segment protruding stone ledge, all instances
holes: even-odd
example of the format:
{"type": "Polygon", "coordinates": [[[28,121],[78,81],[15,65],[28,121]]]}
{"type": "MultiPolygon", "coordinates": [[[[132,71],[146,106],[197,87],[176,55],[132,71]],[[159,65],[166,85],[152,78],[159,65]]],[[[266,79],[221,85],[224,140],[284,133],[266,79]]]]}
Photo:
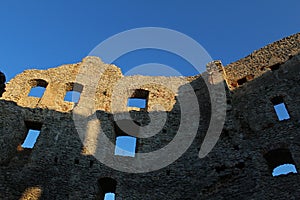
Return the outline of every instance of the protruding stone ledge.
{"type": "Polygon", "coordinates": [[[2,97],[3,92],[4,94],[5,89],[5,85],[6,79],[4,74],[0,71],[0,97],[2,97]]]}

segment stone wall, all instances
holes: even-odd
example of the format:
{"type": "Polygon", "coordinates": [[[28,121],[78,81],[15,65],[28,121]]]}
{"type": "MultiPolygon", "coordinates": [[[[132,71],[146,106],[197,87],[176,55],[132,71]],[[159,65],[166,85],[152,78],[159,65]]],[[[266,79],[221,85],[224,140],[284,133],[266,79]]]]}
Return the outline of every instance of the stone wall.
{"type": "Polygon", "coordinates": [[[157,77],[135,76],[123,76],[119,68],[113,65],[104,64],[99,58],[93,57],[87,57],[81,63],[69,65],[65,65],[60,67],[47,70],[27,70],[18,75],[7,84],[7,92],[4,93],[3,99],[16,102],[19,106],[33,108],[43,108],[52,109],[61,112],[69,112],[73,110],[75,103],[64,101],[64,98],[67,91],[73,90],[70,84],[82,86],[80,100],[77,106],[87,107],[86,104],[93,105],[90,109],[97,110],[102,110],[108,112],[123,112],[128,110],[127,105],[127,101],[129,97],[134,97],[135,90],[145,90],[149,92],[149,96],[147,96],[147,111],[160,110],[171,110],[175,102],[175,97],[180,86],[188,82],[186,77],[157,77]],[[37,86],[41,86],[47,88],[41,98],[33,97],[28,95],[31,89],[37,86]],[[161,105],[160,109],[155,105],[161,105]]]}
{"type": "Polygon", "coordinates": [[[205,73],[192,77],[169,77],[123,76],[120,69],[113,65],[104,64],[98,57],[87,57],[80,63],[44,70],[28,70],[18,75],[6,85],[6,91],[0,101],[0,199],[103,199],[104,192],[114,192],[117,199],[141,199],[145,200],[162,199],[294,199],[300,198],[299,175],[293,173],[274,177],[271,172],[276,165],[288,163],[294,164],[299,172],[300,160],[300,120],[299,73],[300,57],[298,53],[299,43],[299,33],[261,49],[249,56],[225,67],[219,62],[210,63],[205,73]],[[107,166],[93,156],[100,154],[121,165],[126,160],[127,168],[132,169],[146,161],[139,157],[126,158],[114,155],[114,150],[103,138],[107,137],[109,142],[115,143],[119,132],[116,121],[132,119],[142,128],[151,122],[151,117],[166,113],[166,121],[156,135],[146,138],[138,138],[136,152],[143,153],[156,151],[171,143],[177,135],[181,121],[184,120],[189,125],[184,128],[186,137],[193,132],[188,123],[198,117],[194,108],[182,119],[180,99],[188,94],[186,90],[187,86],[191,86],[196,95],[200,114],[197,135],[187,150],[174,162],[163,168],[147,173],[125,173],[107,166]],[[225,83],[230,90],[226,89],[226,118],[221,136],[212,151],[204,158],[197,157],[209,126],[213,107],[211,99],[218,98],[218,93],[213,98],[209,93],[209,85],[225,83]],[[40,135],[33,149],[21,148],[29,128],[41,130],[40,135]],[[286,106],[291,119],[279,121],[274,109],[274,101],[279,97],[286,106]],[[127,107],[127,100],[132,97],[144,98],[148,102],[145,109],[127,107]],[[65,93],[70,90],[79,91],[81,95],[78,103],[69,102],[64,100],[65,93]],[[46,87],[42,98],[28,96],[31,88],[36,86],[46,87]],[[216,76],[220,71],[223,76],[216,76]],[[239,81],[245,77],[247,81],[239,81]]]}
{"type": "Polygon", "coordinates": [[[230,89],[234,89],[242,84],[247,81],[250,81],[262,75],[263,74],[276,68],[281,64],[285,62],[292,57],[296,55],[300,52],[300,32],[291,36],[282,39],[266,46],[252,53],[246,57],[239,60],[228,65],[224,68],[225,76],[226,81],[230,89]]]}

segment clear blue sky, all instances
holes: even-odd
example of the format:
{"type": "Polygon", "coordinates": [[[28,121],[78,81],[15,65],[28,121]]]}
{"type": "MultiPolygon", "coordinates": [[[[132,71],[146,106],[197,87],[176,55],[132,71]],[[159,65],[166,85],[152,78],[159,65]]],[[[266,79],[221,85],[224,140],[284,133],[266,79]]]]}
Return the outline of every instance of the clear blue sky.
{"type": "MultiPolygon", "coordinates": [[[[179,31],[191,37],[200,43],[214,59],[220,59],[225,65],[245,56],[257,49],[269,43],[300,31],[300,0],[283,1],[275,0],[230,1],[214,0],[207,1],[193,0],[185,1],[171,0],[167,1],[155,0],[148,1],[132,0],[109,1],[91,0],[84,1],[80,0],[63,0],[40,1],[34,0],[21,1],[11,0],[0,2],[0,70],[5,72],[8,80],[25,69],[34,68],[43,69],[67,63],[74,63],[80,61],[83,57],[87,56],[92,49],[102,41],[115,34],[129,29],[149,26],[169,28],[179,31]]],[[[159,61],[156,56],[147,55],[142,52],[138,52],[134,55],[130,55],[123,59],[119,59],[116,63],[124,72],[130,67],[147,62],[161,62],[173,66],[177,65],[183,69],[185,68],[185,62],[166,56],[159,61]]],[[[183,75],[190,75],[195,73],[186,68],[183,75]]]]}

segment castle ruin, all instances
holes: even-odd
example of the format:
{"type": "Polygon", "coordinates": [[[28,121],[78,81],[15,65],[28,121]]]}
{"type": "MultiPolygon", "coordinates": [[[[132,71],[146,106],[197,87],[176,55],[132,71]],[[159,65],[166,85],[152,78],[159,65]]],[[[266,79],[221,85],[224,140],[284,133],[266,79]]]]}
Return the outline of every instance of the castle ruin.
{"type": "MultiPolygon", "coordinates": [[[[284,164],[292,164],[298,172],[300,165],[300,69],[300,32],[266,46],[237,61],[225,66],[218,61],[209,64],[207,72],[196,76],[186,77],[166,77],[124,76],[118,67],[103,63],[98,57],[86,57],[81,63],[65,65],[47,70],[26,70],[5,84],[5,76],[0,74],[0,158],[0,199],[104,199],[105,194],[114,193],[116,199],[168,200],[211,199],[294,199],[300,198],[299,173],[290,173],[273,177],[272,172],[277,167],[284,164]],[[101,140],[105,137],[115,144],[117,137],[127,135],[124,131],[120,130],[113,115],[118,114],[123,122],[129,119],[122,119],[123,113],[128,113],[138,126],[143,127],[151,123],[149,115],[155,116],[164,111],[167,117],[162,129],[157,134],[147,138],[139,138],[137,128],[136,153],[145,153],[155,151],[166,146],[175,138],[181,122],[180,98],[186,96],[185,85],[190,85],[196,95],[200,113],[197,134],[187,150],[175,161],[162,168],[143,173],[128,173],[109,167],[94,157],[98,153],[121,165],[120,160],[125,159],[129,170],[143,165],[143,160],[138,157],[125,157],[114,155],[114,150],[101,140]],[[211,108],[210,96],[206,83],[213,84],[223,84],[226,89],[226,117],[220,138],[212,150],[204,158],[199,158],[199,152],[210,124],[211,108]],[[39,130],[40,134],[33,148],[21,147],[30,130],[39,130]],[[80,71],[86,71],[92,83],[101,72],[101,77],[94,87],[88,87],[77,78],[80,71]],[[80,131],[74,122],[74,113],[78,113],[79,119],[91,119],[91,128],[82,126],[80,131]],[[128,107],[127,103],[130,98],[144,99],[146,104],[145,108],[128,107]],[[81,95],[78,102],[64,101],[65,96],[68,91],[76,91],[81,95]],[[31,88],[40,87],[46,89],[41,97],[29,96],[31,88]],[[275,106],[282,105],[289,117],[283,119],[279,119],[275,106]],[[217,72],[222,74],[221,80],[212,79],[217,72]],[[87,134],[83,142],[80,134],[81,130],[87,134]],[[144,85],[137,85],[136,82],[144,82],[144,85]],[[90,96],[91,90],[94,95],[90,96]]],[[[187,113],[190,119],[197,117],[190,109],[187,113]]],[[[189,135],[191,127],[185,127],[184,131],[189,135]]]]}

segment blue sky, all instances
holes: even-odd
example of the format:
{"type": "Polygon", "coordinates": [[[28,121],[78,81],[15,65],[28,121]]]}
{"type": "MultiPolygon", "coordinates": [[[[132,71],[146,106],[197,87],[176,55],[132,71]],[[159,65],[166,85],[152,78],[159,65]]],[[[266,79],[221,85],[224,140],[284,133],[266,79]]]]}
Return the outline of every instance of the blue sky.
{"type": "MultiPolygon", "coordinates": [[[[35,1],[31,0],[23,1],[0,1],[0,70],[5,72],[8,80],[25,69],[34,68],[43,69],[67,63],[77,62],[88,55],[90,51],[102,41],[115,34],[129,29],[148,26],[169,28],[184,33],[197,41],[206,49],[213,59],[220,59],[225,65],[245,56],[257,49],[269,43],[299,31],[300,27],[300,0],[291,0],[287,2],[275,0],[229,1],[214,0],[208,1],[191,0],[187,1],[161,1],[157,0],[145,1],[131,0],[109,1],[89,0],[85,1],[77,0],[60,1],[56,0],[48,1],[35,1]]],[[[150,53],[136,52],[116,61],[116,63],[124,72],[135,65],[151,61],[179,67],[184,76],[196,73],[185,62],[177,58],[171,58],[155,52],[150,53]]]]}
{"type": "MultiPolygon", "coordinates": [[[[283,1],[275,0],[255,0],[247,1],[233,0],[229,1],[215,0],[204,1],[196,0],[183,1],[173,0],[153,0],[149,1],[131,0],[108,1],[92,0],[56,0],[46,1],[30,0],[22,1],[12,0],[8,1],[0,1],[0,70],[6,74],[8,80],[24,70],[33,68],[45,69],[63,64],[79,62],[95,47],[110,36],[129,29],[143,27],[160,27],[172,29],[186,34],[201,44],[215,60],[221,60],[224,65],[244,57],[250,53],[272,42],[300,31],[300,0],[283,1]]],[[[161,51],[147,50],[148,51],[133,52],[118,59],[114,62],[124,72],[137,65],[152,62],[162,63],[177,68],[184,75],[194,75],[195,72],[190,65],[183,60],[173,55],[161,51]]]]}

